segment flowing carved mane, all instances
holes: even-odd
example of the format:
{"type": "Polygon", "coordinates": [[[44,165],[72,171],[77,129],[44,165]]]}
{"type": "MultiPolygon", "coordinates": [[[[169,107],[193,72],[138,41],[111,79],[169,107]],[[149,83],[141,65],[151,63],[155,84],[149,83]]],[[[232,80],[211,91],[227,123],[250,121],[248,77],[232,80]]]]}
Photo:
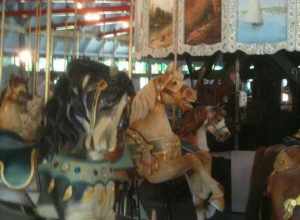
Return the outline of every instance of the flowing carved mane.
{"type": "Polygon", "coordinates": [[[149,113],[155,106],[156,102],[156,92],[154,82],[152,79],[144,88],[137,93],[132,102],[131,108],[130,123],[131,124],[134,122],[145,118],[149,113]]]}

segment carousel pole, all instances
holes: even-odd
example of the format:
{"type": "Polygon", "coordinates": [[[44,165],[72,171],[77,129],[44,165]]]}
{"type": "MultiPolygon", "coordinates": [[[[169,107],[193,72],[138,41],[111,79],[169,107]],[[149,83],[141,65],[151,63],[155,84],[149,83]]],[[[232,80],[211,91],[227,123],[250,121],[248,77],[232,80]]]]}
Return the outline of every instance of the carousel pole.
{"type": "Polygon", "coordinates": [[[80,38],[78,26],[78,16],[77,18],[78,10],[77,5],[75,5],[75,15],[74,30],[73,35],[74,39],[73,50],[73,57],[77,58],[79,57],[80,43],[80,38]]]}
{"type": "MultiPolygon", "coordinates": [[[[173,36],[174,46],[174,71],[177,71],[178,65],[178,15],[178,1],[176,0],[174,0],[174,7],[175,7],[173,15],[175,15],[172,17],[176,18],[174,20],[174,26],[173,24],[174,30],[173,36]]],[[[172,108],[172,122],[173,128],[175,128],[176,122],[176,109],[174,105],[172,108]]]]}
{"type": "Polygon", "coordinates": [[[50,75],[50,71],[51,47],[51,37],[52,39],[51,32],[51,22],[52,14],[51,16],[52,5],[51,0],[47,0],[47,16],[46,35],[46,59],[45,78],[45,103],[47,103],[49,96],[49,91],[50,75]]]}
{"type": "Polygon", "coordinates": [[[234,148],[235,150],[239,150],[239,137],[240,123],[239,116],[240,118],[239,112],[239,108],[240,90],[240,62],[238,57],[237,57],[235,65],[235,102],[235,133],[234,144],[234,148]]]}
{"type": "Polygon", "coordinates": [[[5,22],[5,10],[6,0],[2,0],[1,18],[1,25],[0,42],[0,84],[1,82],[0,86],[2,83],[3,67],[3,54],[4,38],[4,30],[5,26],[4,28],[5,22]]]}
{"type": "Polygon", "coordinates": [[[173,36],[174,46],[174,63],[175,69],[177,69],[178,63],[178,15],[177,17],[178,13],[178,2],[177,0],[173,0],[175,1],[174,8],[175,6],[174,15],[174,32],[173,36]]]}
{"type": "Polygon", "coordinates": [[[33,58],[33,69],[32,86],[33,94],[36,94],[37,92],[38,79],[39,63],[39,56],[40,38],[40,25],[41,7],[40,3],[41,4],[40,0],[37,1],[36,12],[36,25],[34,43],[33,58]]]}
{"type": "Polygon", "coordinates": [[[132,78],[132,74],[133,68],[132,69],[133,63],[133,30],[134,12],[134,0],[131,0],[130,3],[130,14],[129,31],[129,38],[128,55],[128,74],[130,78],[132,78]]]}

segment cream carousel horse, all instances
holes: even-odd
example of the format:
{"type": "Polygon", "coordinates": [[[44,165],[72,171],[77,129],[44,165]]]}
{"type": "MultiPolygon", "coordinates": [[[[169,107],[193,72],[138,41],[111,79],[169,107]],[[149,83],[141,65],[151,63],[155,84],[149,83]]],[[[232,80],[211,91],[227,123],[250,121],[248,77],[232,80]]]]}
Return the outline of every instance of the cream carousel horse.
{"type": "Polygon", "coordinates": [[[130,128],[128,133],[131,138],[131,142],[138,144],[135,155],[135,161],[139,175],[143,177],[151,183],[155,184],[164,182],[186,174],[190,169],[193,173],[188,177],[192,194],[193,194],[195,205],[199,211],[198,219],[205,219],[206,211],[203,206],[206,199],[210,204],[221,211],[224,207],[224,203],[223,192],[218,184],[211,176],[209,172],[205,167],[204,161],[206,155],[201,151],[196,153],[182,154],[182,146],[179,138],[172,130],[166,112],[165,105],[174,105],[179,107],[184,111],[192,108],[191,103],[196,100],[196,92],[183,84],[183,74],[177,70],[173,66],[169,66],[167,73],[159,77],[154,79],[139,92],[132,101],[130,120],[130,128]]]}

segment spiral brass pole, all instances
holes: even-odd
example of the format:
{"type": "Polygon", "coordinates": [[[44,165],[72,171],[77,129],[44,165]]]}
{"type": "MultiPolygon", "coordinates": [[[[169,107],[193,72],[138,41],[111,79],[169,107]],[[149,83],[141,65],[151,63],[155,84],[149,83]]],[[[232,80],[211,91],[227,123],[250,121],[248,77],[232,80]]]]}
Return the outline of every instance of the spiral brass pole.
{"type": "Polygon", "coordinates": [[[52,9],[52,5],[51,0],[47,0],[47,16],[46,35],[46,59],[45,78],[45,103],[47,103],[49,97],[49,93],[50,75],[50,70],[51,60],[50,62],[51,56],[51,37],[52,39],[51,31],[51,27],[52,9]]]}
{"type": "Polygon", "coordinates": [[[1,18],[1,24],[0,41],[0,81],[2,85],[3,66],[3,52],[4,40],[5,18],[5,10],[6,0],[2,0],[1,18]]]}

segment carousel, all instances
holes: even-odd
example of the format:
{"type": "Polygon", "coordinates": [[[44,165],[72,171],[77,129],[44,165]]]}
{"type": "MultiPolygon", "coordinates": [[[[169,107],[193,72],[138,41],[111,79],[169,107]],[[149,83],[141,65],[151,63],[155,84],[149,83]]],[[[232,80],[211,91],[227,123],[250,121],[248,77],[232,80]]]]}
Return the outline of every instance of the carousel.
{"type": "Polygon", "coordinates": [[[299,5],[296,0],[227,0],[33,0],[13,1],[1,0],[0,58],[0,219],[7,220],[260,220],[299,220],[300,200],[300,64],[299,5]]]}

